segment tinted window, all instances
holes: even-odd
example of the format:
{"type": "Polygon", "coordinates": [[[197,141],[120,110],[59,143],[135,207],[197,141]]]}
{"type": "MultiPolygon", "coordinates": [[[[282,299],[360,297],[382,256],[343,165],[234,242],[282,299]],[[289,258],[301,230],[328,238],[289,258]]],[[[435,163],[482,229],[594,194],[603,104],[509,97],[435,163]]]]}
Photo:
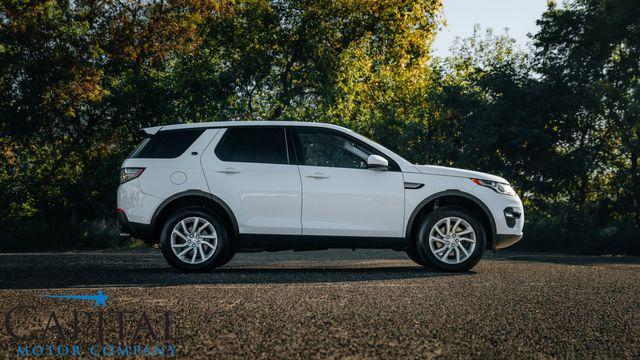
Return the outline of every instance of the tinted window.
{"type": "Polygon", "coordinates": [[[315,128],[306,128],[298,127],[296,131],[299,143],[298,146],[298,151],[301,158],[301,165],[365,169],[367,166],[367,160],[369,156],[374,153],[372,149],[350,138],[333,131],[315,128]]]}
{"type": "Polygon", "coordinates": [[[215,152],[219,159],[223,161],[261,163],[284,164],[288,164],[286,143],[285,136],[285,129],[280,127],[270,127],[256,126],[254,127],[232,127],[227,130],[217,147],[215,152]]]}
{"type": "Polygon", "coordinates": [[[183,154],[204,131],[204,129],[190,129],[186,130],[175,130],[161,131],[157,133],[132,154],[131,158],[175,158],[183,154]]]}
{"type": "Polygon", "coordinates": [[[146,145],[149,142],[150,138],[145,138],[136,148],[136,149],[129,154],[128,158],[135,158],[146,145]]]}

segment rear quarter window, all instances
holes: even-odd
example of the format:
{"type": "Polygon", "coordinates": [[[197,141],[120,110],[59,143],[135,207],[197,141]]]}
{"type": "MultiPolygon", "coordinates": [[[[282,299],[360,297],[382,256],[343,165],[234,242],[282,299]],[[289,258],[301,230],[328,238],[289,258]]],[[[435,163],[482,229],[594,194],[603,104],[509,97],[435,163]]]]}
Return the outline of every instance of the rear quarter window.
{"type": "Polygon", "coordinates": [[[157,133],[144,143],[132,154],[131,158],[175,158],[183,154],[206,129],[189,129],[187,130],[175,130],[161,131],[157,133]]]}

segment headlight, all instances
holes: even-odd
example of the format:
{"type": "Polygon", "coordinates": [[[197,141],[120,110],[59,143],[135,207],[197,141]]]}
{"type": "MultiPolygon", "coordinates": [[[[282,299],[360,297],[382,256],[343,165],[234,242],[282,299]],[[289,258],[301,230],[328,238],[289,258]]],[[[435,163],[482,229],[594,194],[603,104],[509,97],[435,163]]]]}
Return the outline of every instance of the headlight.
{"type": "Polygon", "coordinates": [[[478,185],[490,188],[500,194],[512,196],[515,196],[516,194],[513,188],[509,184],[501,183],[493,181],[479,179],[471,178],[472,181],[478,185]]]}
{"type": "Polygon", "coordinates": [[[146,168],[121,168],[120,177],[120,184],[127,182],[136,178],[140,176],[145,169],[146,168]]]}

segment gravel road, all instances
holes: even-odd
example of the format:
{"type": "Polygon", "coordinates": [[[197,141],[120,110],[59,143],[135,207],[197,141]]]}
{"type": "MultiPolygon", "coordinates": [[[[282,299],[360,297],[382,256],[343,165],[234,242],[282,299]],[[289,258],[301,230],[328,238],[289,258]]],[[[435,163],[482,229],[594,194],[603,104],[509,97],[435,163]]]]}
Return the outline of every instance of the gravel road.
{"type": "Polygon", "coordinates": [[[18,356],[18,345],[36,352],[47,344],[78,344],[81,356],[90,357],[91,345],[104,352],[104,344],[117,344],[122,331],[123,345],[160,344],[166,322],[171,345],[176,347],[176,358],[499,358],[640,358],[640,257],[590,257],[504,253],[488,254],[472,272],[457,275],[429,272],[415,265],[401,253],[390,251],[332,251],[241,254],[225,267],[207,274],[182,274],[168,268],[158,250],[146,249],[137,251],[115,252],[25,254],[0,254],[0,357],[10,358],[18,356]],[[79,335],[72,337],[74,311],[92,315],[101,314],[104,319],[103,339],[99,337],[93,318],[80,327],[79,335]],[[96,309],[91,301],[46,298],[50,295],[96,295],[99,289],[109,296],[105,310],[96,309]],[[16,310],[9,316],[8,328],[26,340],[16,341],[7,333],[7,313],[19,305],[33,306],[16,310]],[[63,334],[59,334],[50,313],[60,322],[63,334]],[[170,311],[170,319],[165,321],[164,311],[170,311]],[[43,335],[48,321],[51,325],[43,335]]]}

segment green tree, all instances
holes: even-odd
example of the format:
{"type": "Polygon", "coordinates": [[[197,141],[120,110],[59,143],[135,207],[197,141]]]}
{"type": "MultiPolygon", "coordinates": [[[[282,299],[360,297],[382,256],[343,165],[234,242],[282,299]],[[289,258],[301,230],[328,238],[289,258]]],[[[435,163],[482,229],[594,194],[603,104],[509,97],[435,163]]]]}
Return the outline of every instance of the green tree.
{"type": "MultiPolygon", "coordinates": [[[[349,124],[355,118],[351,115],[339,116],[340,108],[353,97],[348,84],[352,73],[351,65],[372,74],[366,75],[376,96],[361,99],[363,105],[371,109],[382,94],[391,95],[396,91],[406,100],[412,93],[403,89],[403,81],[421,73],[428,55],[428,48],[439,23],[440,0],[416,0],[371,2],[360,0],[322,1],[191,1],[8,0],[0,3],[0,173],[2,206],[0,218],[4,225],[27,219],[55,222],[76,222],[112,215],[119,162],[141,138],[136,134],[139,127],[178,122],[253,119],[327,120],[331,112],[339,123],[349,124]]],[[[391,113],[384,118],[373,114],[359,119],[361,129],[389,119],[402,123],[402,114],[391,113]]]]}
{"type": "Polygon", "coordinates": [[[108,214],[113,208],[113,190],[117,180],[117,170],[120,159],[131,148],[130,130],[158,120],[157,113],[162,110],[162,97],[157,98],[158,88],[143,88],[153,76],[154,70],[165,63],[173,51],[189,51],[203,12],[211,12],[205,6],[195,8],[188,3],[178,2],[170,6],[163,3],[105,1],[43,1],[11,0],[0,3],[0,125],[2,153],[0,172],[2,201],[8,204],[0,210],[3,221],[9,222],[14,218],[38,216],[45,219],[73,221],[108,214]]]}
{"type": "Polygon", "coordinates": [[[640,9],[634,1],[618,0],[579,0],[559,8],[553,1],[539,22],[541,30],[535,37],[536,56],[539,60],[537,70],[564,102],[564,111],[559,115],[558,124],[563,140],[558,149],[574,160],[569,169],[578,185],[574,200],[588,211],[587,203],[599,202],[608,207],[605,217],[634,219],[635,225],[640,225],[640,173],[638,169],[640,122],[639,112],[640,50],[640,30],[637,25],[640,18],[640,9]]]}

